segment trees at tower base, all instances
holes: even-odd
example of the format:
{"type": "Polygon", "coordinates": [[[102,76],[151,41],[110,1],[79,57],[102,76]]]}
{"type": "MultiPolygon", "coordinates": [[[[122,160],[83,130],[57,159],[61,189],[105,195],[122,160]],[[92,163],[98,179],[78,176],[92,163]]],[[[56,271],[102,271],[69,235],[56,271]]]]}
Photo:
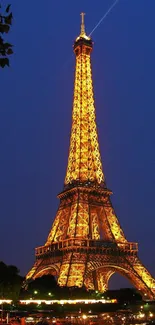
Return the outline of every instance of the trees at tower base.
{"type": "Polygon", "coordinates": [[[23,280],[23,276],[22,278],[19,274],[19,271],[17,267],[13,265],[7,265],[1,261],[0,262],[0,299],[10,299],[14,301],[16,301],[18,300],[21,287],[23,280]]]}
{"type": "Polygon", "coordinates": [[[57,283],[55,277],[52,275],[44,275],[43,277],[37,278],[29,283],[27,289],[21,292],[20,299],[47,299],[51,300],[60,299],[93,299],[97,300],[102,299],[108,300],[115,299],[121,303],[125,302],[129,303],[133,303],[137,301],[142,301],[142,297],[136,289],[132,288],[123,288],[119,290],[109,290],[103,293],[95,290],[88,290],[83,286],[82,288],[76,287],[60,287],[57,283]]]}
{"type": "Polygon", "coordinates": [[[50,299],[48,300],[55,299],[85,299],[90,298],[91,294],[87,291],[85,287],[80,288],[76,287],[60,287],[57,283],[55,277],[51,275],[44,275],[43,277],[37,278],[29,283],[27,289],[28,290],[22,290],[20,297],[20,299],[31,299],[29,298],[38,299],[50,299]]]}
{"type": "Polygon", "coordinates": [[[104,293],[104,297],[107,299],[108,296],[111,299],[118,299],[116,300],[120,303],[134,303],[140,301],[142,301],[142,297],[138,291],[136,289],[132,288],[120,288],[122,289],[114,290],[108,290],[104,293]]]}

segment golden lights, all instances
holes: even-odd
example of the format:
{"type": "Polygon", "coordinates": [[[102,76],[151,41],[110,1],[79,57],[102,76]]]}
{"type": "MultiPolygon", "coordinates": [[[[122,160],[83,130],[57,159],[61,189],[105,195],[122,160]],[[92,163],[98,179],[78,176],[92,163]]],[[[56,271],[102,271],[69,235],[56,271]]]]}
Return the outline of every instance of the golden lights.
{"type": "Polygon", "coordinates": [[[90,53],[86,52],[87,46],[83,45],[82,52],[76,56],[76,70],[75,75],[74,98],[73,102],[72,125],[69,154],[67,171],[65,180],[65,184],[69,184],[75,181],[84,182],[90,181],[91,182],[96,182],[100,185],[104,181],[104,177],[103,173],[97,133],[95,111],[93,91],[91,70],[90,53]]]}
{"type": "Polygon", "coordinates": [[[57,213],[45,245],[36,249],[36,261],[33,267],[27,275],[27,279],[33,278],[50,273],[57,276],[59,286],[75,286],[82,287],[83,285],[92,290],[96,289],[102,292],[107,290],[109,280],[113,273],[118,272],[127,277],[141,292],[151,299],[155,298],[155,281],[148,271],[142,264],[137,255],[138,247],[137,243],[132,243],[128,242],[121,227],[110,200],[110,196],[111,192],[104,187],[105,181],[102,166],[97,132],[93,89],[90,54],[92,49],[92,42],[90,38],[86,36],[84,22],[84,14],[82,14],[81,33],[74,45],[74,50],[76,57],[76,61],[74,93],[72,116],[72,124],[68,162],[65,180],[65,187],[63,192],[59,194],[60,204],[57,213]]]}

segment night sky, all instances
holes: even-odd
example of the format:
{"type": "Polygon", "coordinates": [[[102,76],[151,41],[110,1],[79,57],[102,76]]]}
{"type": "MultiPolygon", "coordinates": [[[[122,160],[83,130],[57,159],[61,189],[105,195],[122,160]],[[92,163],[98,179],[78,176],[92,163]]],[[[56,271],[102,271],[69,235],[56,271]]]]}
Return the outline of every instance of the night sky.
{"type": "MultiPolygon", "coordinates": [[[[0,213],[1,217],[0,230],[0,259],[9,264],[16,264],[24,276],[34,262],[34,247],[44,244],[56,213],[59,202],[56,196],[62,189],[66,170],[71,122],[71,117],[75,60],[72,48],[73,42],[80,30],[80,12],[85,11],[86,30],[88,35],[114,1],[110,0],[80,0],[76,1],[66,0],[55,1],[51,0],[42,1],[38,0],[12,0],[12,8],[14,19],[11,33],[7,36],[9,41],[14,44],[14,54],[11,58],[11,67],[0,71],[0,196],[0,213]]],[[[128,241],[135,241],[139,243],[139,256],[146,267],[155,277],[155,120],[155,0],[120,0],[104,21],[93,34],[94,48],[92,56],[92,66],[98,129],[101,153],[107,185],[113,192],[112,201],[128,241]]],[[[115,274],[110,281],[112,288],[130,284],[121,277],[117,278],[115,274]]],[[[8,4],[6,0],[2,4],[8,4]]]]}

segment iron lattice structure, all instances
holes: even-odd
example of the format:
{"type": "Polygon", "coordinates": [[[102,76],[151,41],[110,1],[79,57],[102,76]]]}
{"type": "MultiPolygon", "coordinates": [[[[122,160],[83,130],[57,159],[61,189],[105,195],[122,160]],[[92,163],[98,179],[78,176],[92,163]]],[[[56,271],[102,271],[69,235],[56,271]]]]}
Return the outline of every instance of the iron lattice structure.
{"type": "Polygon", "coordinates": [[[114,210],[110,199],[111,191],[107,189],[103,172],[99,147],[96,122],[91,67],[91,60],[90,56],[93,46],[91,38],[86,35],[84,25],[84,15],[82,14],[81,34],[76,40],[74,44],[74,51],[76,58],[75,83],[72,117],[72,125],[68,163],[63,192],[59,194],[60,204],[50,232],[45,245],[36,249],[36,261],[34,265],[27,275],[27,280],[33,279],[41,276],[45,274],[52,274],[57,276],[59,286],[76,286],[80,287],[84,285],[89,289],[94,289],[104,292],[108,287],[108,281],[113,273],[118,272],[129,279],[141,293],[151,299],[155,298],[155,280],[141,263],[138,257],[138,244],[127,241],[114,210]]]}

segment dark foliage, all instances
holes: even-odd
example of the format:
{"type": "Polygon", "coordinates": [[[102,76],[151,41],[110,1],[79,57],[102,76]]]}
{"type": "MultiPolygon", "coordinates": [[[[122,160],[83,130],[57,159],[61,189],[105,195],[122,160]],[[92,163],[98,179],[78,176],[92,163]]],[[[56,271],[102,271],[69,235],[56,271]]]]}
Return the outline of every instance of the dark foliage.
{"type": "Polygon", "coordinates": [[[12,22],[12,12],[10,12],[10,6],[9,4],[5,10],[4,14],[2,13],[2,9],[0,4],[0,67],[4,68],[5,66],[9,66],[9,56],[13,53],[12,46],[12,45],[4,40],[4,35],[8,33],[10,30],[10,29],[12,22]]]}
{"type": "Polygon", "coordinates": [[[86,287],[80,288],[74,287],[70,288],[66,287],[59,287],[53,275],[46,275],[31,281],[28,285],[27,290],[22,290],[21,293],[21,298],[31,298],[36,299],[34,298],[43,299],[76,299],[74,298],[81,299],[86,299],[92,297],[90,293],[84,288],[86,287]]]}
{"type": "Polygon", "coordinates": [[[53,289],[54,291],[57,287],[57,284],[55,279],[54,276],[50,275],[45,275],[30,282],[28,286],[28,290],[24,293],[28,296],[33,297],[42,297],[46,298],[49,296],[50,299],[52,295],[53,297],[53,289]],[[51,296],[49,294],[50,292],[51,296]]]}
{"type": "Polygon", "coordinates": [[[136,289],[128,288],[117,290],[109,290],[103,293],[96,291],[89,291],[84,287],[80,288],[76,287],[67,288],[69,287],[59,287],[54,276],[50,275],[45,275],[32,281],[28,285],[27,290],[22,290],[21,294],[21,298],[30,299],[30,298],[37,299],[93,299],[98,299],[96,300],[105,299],[107,300],[112,299],[116,299],[120,303],[133,303],[136,301],[142,301],[142,298],[139,292],[136,291],[136,289]]]}
{"type": "Polygon", "coordinates": [[[104,297],[107,299],[108,296],[111,299],[118,299],[116,300],[120,303],[133,303],[137,301],[142,301],[142,297],[139,292],[138,293],[136,289],[128,288],[122,288],[124,289],[116,290],[110,290],[105,292],[104,297]]]}
{"type": "Polygon", "coordinates": [[[3,298],[7,299],[11,299],[14,301],[16,301],[18,299],[21,285],[23,281],[23,278],[19,275],[19,271],[16,266],[11,265],[7,265],[1,261],[0,262],[0,297],[3,298]]]}

